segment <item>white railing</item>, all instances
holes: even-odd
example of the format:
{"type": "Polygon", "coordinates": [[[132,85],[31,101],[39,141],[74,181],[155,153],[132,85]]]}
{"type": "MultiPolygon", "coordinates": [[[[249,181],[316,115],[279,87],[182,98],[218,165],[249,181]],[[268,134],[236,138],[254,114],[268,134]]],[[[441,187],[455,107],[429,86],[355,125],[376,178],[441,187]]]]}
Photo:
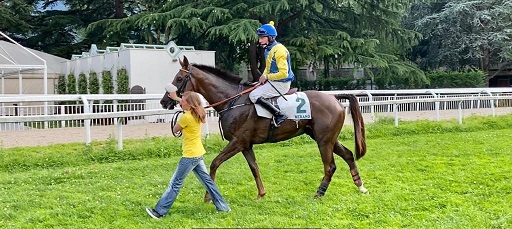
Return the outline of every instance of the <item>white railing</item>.
{"type": "MultiPolygon", "coordinates": [[[[91,126],[115,124],[117,128],[118,148],[122,149],[122,124],[154,123],[169,123],[176,110],[170,111],[162,109],[159,102],[163,95],[157,94],[140,94],[136,95],[18,95],[0,96],[0,130],[43,128],[85,127],[86,144],[90,144],[91,140],[90,132],[91,126]],[[69,104],[63,105],[58,105],[65,102],[69,104]]],[[[493,117],[495,113],[495,108],[501,106],[512,107],[512,88],[504,88],[500,90],[492,88],[484,89],[453,89],[384,91],[379,90],[367,91],[335,91],[323,92],[330,94],[357,94],[362,112],[371,114],[372,121],[375,121],[375,113],[385,112],[394,114],[395,125],[398,125],[398,113],[408,111],[420,111],[431,110],[436,112],[436,121],[440,118],[440,110],[459,110],[458,122],[462,125],[462,110],[468,109],[491,108],[493,117]]],[[[209,117],[217,115],[213,110],[209,110],[209,117]]],[[[347,107],[347,101],[341,101],[347,107]]]]}

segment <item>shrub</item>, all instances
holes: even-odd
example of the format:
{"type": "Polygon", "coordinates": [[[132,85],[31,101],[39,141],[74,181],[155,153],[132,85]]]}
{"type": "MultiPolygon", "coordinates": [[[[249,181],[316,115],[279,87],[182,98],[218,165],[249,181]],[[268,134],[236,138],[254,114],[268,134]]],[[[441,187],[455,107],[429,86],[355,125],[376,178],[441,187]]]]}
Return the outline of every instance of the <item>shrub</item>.
{"type": "Polygon", "coordinates": [[[118,70],[117,75],[117,94],[129,94],[129,77],[126,68],[122,68],[118,70]]]}
{"type": "Polygon", "coordinates": [[[102,71],[102,75],[101,86],[103,90],[103,94],[113,94],[114,91],[112,73],[109,71],[102,71]]]}
{"type": "Polygon", "coordinates": [[[340,77],[338,78],[322,78],[314,81],[302,80],[296,80],[292,82],[292,87],[297,87],[300,91],[313,90],[325,91],[338,90],[349,90],[364,89],[366,84],[366,78],[359,79],[355,79],[350,77],[340,77]]]}
{"type": "Polygon", "coordinates": [[[60,74],[58,78],[57,89],[56,93],[59,94],[66,94],[66,76],[64,74],[60,74]]]}
{"type": "Polygon", "coordinates": [[[67,94],[77,94],[76,83],[76,79],[73,73],[70,73],[67,78],[68,78],[67,83],[67,94]]]}
{"type": "Polygon", "coordinates": [[[469,71],[463,72],[440,71],[436,72],[428,73],[427,76],[430,82],[427,88],[466,88],[485,87],[485,73],[481,71],[469,71]]]}
{"type": "Polygon", "coordinates": [[[81,94],[88,94],[88,84],[86,75],[84,73],[80,73],[78,79],[78,93],[81,94]]]}
{"type": "Polygon", "coordinates": [[[89,74],[89,87],[88,89],[90,94],[99,94],[99,90],[100,88],[99,84],[99,80],[96,72],[92,71],[89,74]]]}

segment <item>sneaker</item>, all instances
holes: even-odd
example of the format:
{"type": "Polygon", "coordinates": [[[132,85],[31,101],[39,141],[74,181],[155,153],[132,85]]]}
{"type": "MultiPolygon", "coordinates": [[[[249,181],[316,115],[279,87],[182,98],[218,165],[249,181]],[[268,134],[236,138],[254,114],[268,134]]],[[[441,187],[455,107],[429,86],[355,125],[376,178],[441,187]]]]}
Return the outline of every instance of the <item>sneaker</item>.
{"type": "Polygon", "coordinates": [[[231,209],[227,209],[229,210],[217,210],[217,213],[227,213],[231,211],[231,209]]]}
{"type": "Polygon", "coordinates": [[[159,219],[163,217],[163,216],[156,212],[154,209],[146,208],[146,211],[148,215],[155,219],[159,219]]]}

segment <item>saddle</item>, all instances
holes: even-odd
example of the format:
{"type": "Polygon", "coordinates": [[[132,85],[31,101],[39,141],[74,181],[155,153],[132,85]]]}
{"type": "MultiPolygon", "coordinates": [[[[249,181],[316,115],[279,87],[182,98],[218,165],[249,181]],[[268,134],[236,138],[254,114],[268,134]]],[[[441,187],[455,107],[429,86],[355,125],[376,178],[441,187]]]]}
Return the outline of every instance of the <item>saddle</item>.
{"type": "Polygon", "coordinates": [[[288,95],[293,94],[297,92],[298,88],[291,88],[288,90],[289,91],[284,94],[284,95],[288,95]]]}

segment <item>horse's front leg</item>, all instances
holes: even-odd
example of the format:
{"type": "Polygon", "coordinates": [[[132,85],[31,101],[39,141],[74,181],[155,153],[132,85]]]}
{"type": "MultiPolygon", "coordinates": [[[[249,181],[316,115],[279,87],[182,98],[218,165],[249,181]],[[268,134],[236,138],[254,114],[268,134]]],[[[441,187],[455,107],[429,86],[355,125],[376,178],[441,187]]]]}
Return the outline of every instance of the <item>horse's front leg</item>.
{"type": "Polygon", "coordinates": [[[262,183],[259,171],[259,167],[258,167],[253,149],[251,144],[248,149],[242,151],[243,154],[250,168],[256,183],[258,191],[258,195],[255,200],[260,200],[266,193],[262,183]]]}
{"type": "MultiPolygon", "coordinates": [[[[210,166],[210,175],[213,181],[214,180],[215,180],[216,171],[219,166],[225,161],[229,159],[235,155],[243,149],[243,148],[240,143],[235,137],[234,139],[229,142],[227,146],[223,149],[221,153],[215,157],[210,166]]],[[[207,193],[206,192],[204,199],[205,203],[211,201],[211,196],[207,193]]]]}

